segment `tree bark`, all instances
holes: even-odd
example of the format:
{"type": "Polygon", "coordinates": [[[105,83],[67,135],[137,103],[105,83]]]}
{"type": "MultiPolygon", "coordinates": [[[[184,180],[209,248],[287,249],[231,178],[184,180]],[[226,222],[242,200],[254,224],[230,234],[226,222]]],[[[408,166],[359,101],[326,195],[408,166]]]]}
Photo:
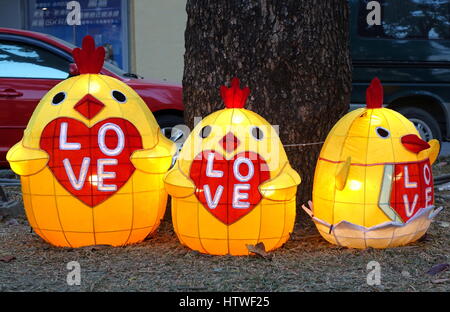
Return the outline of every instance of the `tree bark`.
{"type": "MultiPolygon", "coordinates": [[[[188,17],[185,35],[185,62],[183,82],[183,93],[186,123],[192,128],[195,115],[203,117],[225,106],[220,97],[219,87],[235,76],[241,78],[241,86],[249,86],[252,91],[246,106],[265,118],[273,125],[280,125],[280,137],[284,145],[306,143],[323,142],[334,124],[348,110],[351,90],[351,65],[349,53],[349,19],[348,4],[346,0],[188,0],[186,6],[188,17]]],[[[301,174],[302,182],[298,190],[297,207],[311,199],[314,170],[321,144],[298,147],[289,146],[285,148],[292,166],[301,174]]]]}

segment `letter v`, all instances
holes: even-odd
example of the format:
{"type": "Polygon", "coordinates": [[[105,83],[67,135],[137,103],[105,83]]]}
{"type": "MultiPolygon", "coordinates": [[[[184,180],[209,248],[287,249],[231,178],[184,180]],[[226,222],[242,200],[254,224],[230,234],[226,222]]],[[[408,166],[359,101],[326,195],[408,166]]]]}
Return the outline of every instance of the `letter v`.
{"type": "Polygon", "coordinates": [[[64,167],[66,171],[66,173],[73,188],[77,190],[81,190],[83,188],[90,163],[90,158],[88,157],[84,157],[82,163],[82,167],[81,165],[78,181],[76,178],[74,173],[69,159],[65,158],[63,161],[64,167]]]}
{"type": "Polygon", "coordinates": [[[216,208],[221,197],[223,192],[224,187],[221,185],[219,185],[217,189],[213,201],[211,198],[211,192],[209,186],[210,185],[204,185],[203,189],[204,189],[205,196],[208,206],[210,209],[214,209],[216,208]]]}
{"type": "Polygon", "coordinates": [[[412,207],[410,207],[408,196],[409,195],[405,194],[403,196],[403,200],[406,213],[406,214],[408,218],[412,216],[414,212],[418,199],[418,194],[415,194],[412,207]]]}

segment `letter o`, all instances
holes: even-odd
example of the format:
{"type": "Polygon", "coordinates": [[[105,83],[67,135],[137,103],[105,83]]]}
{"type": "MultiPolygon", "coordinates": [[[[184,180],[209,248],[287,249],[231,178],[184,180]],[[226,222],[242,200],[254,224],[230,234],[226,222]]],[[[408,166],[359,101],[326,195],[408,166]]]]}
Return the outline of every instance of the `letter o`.
{"type": "Polygon", "coordinates": [[[424,178],[427,185],[429,185],[431,181],[431,172],[430,168],[428,164],[425,164],[424,168],[423,169],[424,178]]]}
{"type": "Polygon", "coordinates": [[[99,129],[98,136],[98,144],[100,149],[105,155],[110,156],[116,156],[120,154],[123,150],[124,146],[124,134],[120,127],[118,125],[111,123],[106,123],[99,129]],[[117,146],[113,149],[109,149],[106,145],[105,140],[106,131],[111,130],[115,132],[118,138],[117,146]]]}
{"type": "Polygon", "coordinates": [[[233,165],[233,169],[234,175],[240,182],[246,182],[250,180],[253,177],[254,173],[254,166],[251,160],[247,158],[243,157],[238,157],[235,161],[233,165]],[[247,165],[249,170],[247,175],[245,176],[241,175],[240,171],[239,170],[241,164],[243,164],[244,163],[247,165]]]}

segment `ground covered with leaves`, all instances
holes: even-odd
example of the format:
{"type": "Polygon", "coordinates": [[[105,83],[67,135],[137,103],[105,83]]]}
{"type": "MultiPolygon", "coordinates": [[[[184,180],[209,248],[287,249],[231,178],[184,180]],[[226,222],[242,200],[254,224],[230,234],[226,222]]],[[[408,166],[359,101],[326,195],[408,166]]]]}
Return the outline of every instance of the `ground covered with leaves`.
{"type": "MultiPolygon", "coordinates": [[[[117,248],[102,246],[75,249],[51,247],[32,232],[25,218],[3,218],[0,222],[0,291],[446,291],[450,291],[449,251],[450,211],[450,191],[437,191],[436,205],[445,207],[432,224],[427,234],[417,242],[404,247],[382,250],[354,250],[331,245],[322,239],[309,219],[301,212],[293,236],[283,247],[271,253],[269,258],[256,255],[241,257],[203,255],[180,245],[167,215],[158,231],[141,244],[117,248]],[[81,286],[71,286],[67,285],[67,264],[72,261],[79,261],[81,268],[81,286]],[[381,271],[381,284],[372,286],[367,284],[367,275],[371,270],[366,267],[370,261],[378,261],[381,271]]],[[[450,174],[450,159],[442,159],[435,167],[435,175],[450,174]]]]}

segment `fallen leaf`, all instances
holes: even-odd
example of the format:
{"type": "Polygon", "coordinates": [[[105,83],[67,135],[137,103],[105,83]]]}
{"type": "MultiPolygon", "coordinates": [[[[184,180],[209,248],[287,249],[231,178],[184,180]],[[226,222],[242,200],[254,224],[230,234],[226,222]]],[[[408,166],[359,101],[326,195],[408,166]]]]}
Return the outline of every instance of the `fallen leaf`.
{"type": "Polygon", "coordinates": [[[18,223],[17,219],[11,218],[13,219],[9,219],[6,223],[7,225],[11,225],[14,226],[19,225],[19,221],[18,223]]]}
{"type": "Polygon", "coordinates": [[[450,264],[448,263],[442,263],[434,266],[426,272],[427,274],[431,275],[435,275],[439,273],[449,269],[450,268],[450,264]]]}
{"type": "Polygon", "coordinates": [[[264,243],[262,242],[259,243],[255,245],[246,244],[248,245],[246,245],[249,252],[257,255],[267,260],[272,260],[272,255],[266,252],[264,243]]]}
{"type": "Polygon", "coordinates": [[[446,228],[450,226],[450,223],[449,222],[441,221],[436,222],[438,223],[438,225],[444,228],[446,228]]]}
{"type": "Polygon", "coordinates": [[[401,272],[401,274],[403,277],[410,278],[411,276],[411,275],[407,270],[406,272],[405,270],[401,272]]]}
{"type": "Polygon", "coordinates": [[[437,284],[442,283],[446,283],[444,282],[450,281],[450,279],[448,278],[444,279],[440,279],[432,280],[432,283],[437,284]]]}
{"type": "Polygon", "coordinates": [[[16,259],[16,257],[12,256],[7,255],[9,256],[5,256],[1,258],[0,257],[0,261],[3,262],[8,263],[16,259]]]}

